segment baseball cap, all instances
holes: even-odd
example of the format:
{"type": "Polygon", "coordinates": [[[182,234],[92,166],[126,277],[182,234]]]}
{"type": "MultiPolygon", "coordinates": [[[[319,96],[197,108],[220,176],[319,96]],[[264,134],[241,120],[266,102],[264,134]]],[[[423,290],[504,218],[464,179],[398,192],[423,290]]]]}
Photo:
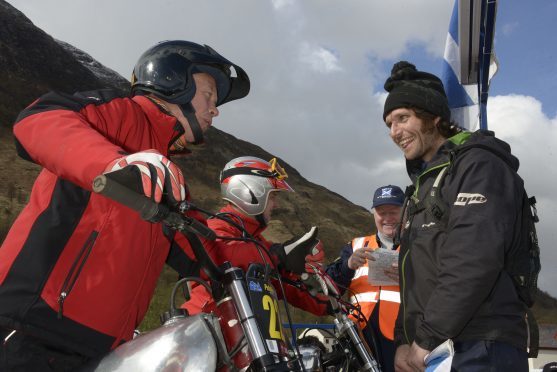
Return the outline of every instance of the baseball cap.
{"type": "Polygon", "coordinates": [[[557,362],[550,362],[543,366],[543,370],[541,371],[546,372],[557,371],[557,362]]]}
{"type": "Polygon", "coordinates": [[[402,206],[404,203],[404,192],[398,186],[392,185],[388,185],[380,187],[375,191],[373,199],[372,208],[382,205],[393,205],[402,206]]]}

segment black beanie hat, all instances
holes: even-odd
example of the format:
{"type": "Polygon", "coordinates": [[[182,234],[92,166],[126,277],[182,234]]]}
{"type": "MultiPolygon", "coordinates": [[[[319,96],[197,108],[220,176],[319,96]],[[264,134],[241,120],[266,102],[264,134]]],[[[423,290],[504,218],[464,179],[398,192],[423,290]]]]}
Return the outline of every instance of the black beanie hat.
{"type": "Polygon", "coordinates": [[[383,121],[391,111],[396,109],[411,106],[415,106],[440,117],[450,122],[450,110],[448,106],[448,102],[442,82],[437,76],[426,72],[418,71],[414,65],[405,61],[396,62],[391,71],[391,75],[386,81],[383,88],[389,93],[384,106],[383,121]]]}

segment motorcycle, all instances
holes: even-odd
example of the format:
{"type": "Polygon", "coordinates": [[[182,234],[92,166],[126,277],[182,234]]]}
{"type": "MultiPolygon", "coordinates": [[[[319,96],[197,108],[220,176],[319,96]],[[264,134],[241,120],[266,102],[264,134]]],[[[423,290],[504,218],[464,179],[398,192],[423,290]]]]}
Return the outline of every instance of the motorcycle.
{"type": "MultiPolygon", "coordinates": [[[[105,176],[100,176],[95,179],[93,190],[138,211],[144,220],[160,222],[187,236],[195,254],[210,279],[210,284],[198,277],[181,278],[175,285],[171,294],[169,311],[162,316],[162,326],[140,335],[121,345],[99,360],[88,366],[85,371],[107,372],[134,371],[296,371],[354,370],[380,372],[379,367],[358,329],[346,313],[335,286],[317,266],[313,274],[303,273],[299,282],[290,283],[328,300],[336,327],[337,348],[330,353],[322,353],[311,345],[293,346],[285,336],[278,304],[277,293],[270,280],[276,276],[269,265],[255,263],[249,266],[247,273],[227,262],[218,267],[207,254],[198,236],[211,240],[216,238],[215,233],[204,224],[183,214],[192,205],[183,201],[175,211],[163,204],[158,204],[143,196],[133,192],[105,176]],[[193,281],[205,287],[214,299],[210,307],[200,314],[189,316],[186,310],[175,307],[175,298],[179,288],[183,288],[187,299],[189,293],[186,284],[193,281]]],[[[244,234],[246,240],[261,245],[257,241],[244,234]]],[[[291,324],[288,306],[285,306],[288,319],[291,324]]]]}

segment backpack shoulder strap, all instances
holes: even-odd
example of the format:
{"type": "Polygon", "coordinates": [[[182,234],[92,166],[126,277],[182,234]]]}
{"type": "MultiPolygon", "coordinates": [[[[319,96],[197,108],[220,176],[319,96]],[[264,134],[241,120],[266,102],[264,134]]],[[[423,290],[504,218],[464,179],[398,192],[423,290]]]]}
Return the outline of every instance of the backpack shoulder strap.
{"type": "Polygon", "coordinates": [[[426,209],[426,213],[430,214],[436,222],[446,222],[448,206],[440,197],[440,188],[442,185],[450,165],[450,163],[441,169],[435,179],[431,188],[425,198],[409,205],[408,208],[408,215],[411,216],[426,209]]]}

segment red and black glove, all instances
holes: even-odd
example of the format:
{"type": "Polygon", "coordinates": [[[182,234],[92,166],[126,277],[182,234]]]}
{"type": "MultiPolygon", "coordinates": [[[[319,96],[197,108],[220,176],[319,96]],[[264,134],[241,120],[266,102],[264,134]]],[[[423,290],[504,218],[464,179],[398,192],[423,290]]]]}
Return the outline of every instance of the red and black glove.
{"type": "Polygon", "coordinates": [[[182,173],[178,167],[167,158],[155,150],[147,150],[132,154],[114,160],[107,166],[104,175],[135,191],[141,193],[160,204],[163,195],[166,195],[170,204],[176,204],[186,199],[185,181],[182,173]]]}
{"type": "Polygon", "coordinates": [[[340,297],[340,292],[335,282],[325,271],[320,268],[316,268],[309,274],[303,274],[302,279],[310,293],[314,296],[320,297],[318,296],[320,295],[338,297],[340,297]]]}
{"type": "Polygon", "coordinates": [[[311,250],[310,254],[305,256],[305,271],[310,273],[314,271],[314,267],[322,267],[324,263],[325,255],[324,248],[322,243],[319,239],[318,242],[311,250]]]}

